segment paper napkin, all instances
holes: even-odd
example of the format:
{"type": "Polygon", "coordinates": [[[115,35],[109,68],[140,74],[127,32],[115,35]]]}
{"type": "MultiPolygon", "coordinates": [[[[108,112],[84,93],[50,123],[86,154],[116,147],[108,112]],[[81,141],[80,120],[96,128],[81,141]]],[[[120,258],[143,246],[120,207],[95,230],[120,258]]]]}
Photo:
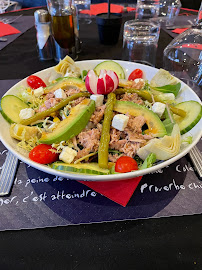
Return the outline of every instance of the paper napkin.
{"type": "Polygon", "coordinates": [[[7,35],[11,35],[21,33],[19,30],[8,24],[3,24],[5,23],[0,22],[0,37],[7,36],[7,35]]]}
{"type": "Polygon", "coordinates": [[[136,8],[132,7],[127,7],[127,12],[132,12],[136,10],[136,8]]]}
{"type": "MultiPolygon", "coordinates": [[[[94,15],[94,16],[101,13],[107,13],[108,11],[108,4],[106,3],[101,3],[99,4],[93,4],[90,6],[90,10],[84,10],[80,11],[80,13],[85,14],[94,15]]],[[[112,3],[110,9],[111,13],[123,13],[124,11],[124,6],[113,4],[112,3]]],[[[134,7],[127,7],[127,12],[131,12],[136,10],[135,9],[134,7]]]]}
{"type": "Polygon", "coordinates": [[[142,176],[138,177],[126,180],[116,181],[104,182],[84,181],[78,181],[81,183],[87,186],[97,192],[101,194],[111,200],[125,207],[133,194],[142,178],[142,176]]]}
{"type": "MultiPolygon", "coordinates": [[[[100,13],[107,13],[108,11],[108,4],[106,3],[102,3],[98,4],[92,4],[90,7],[90,15],[96,15],[100,13]]],[[[113,4],[112,3],[110,7],[111,13],[123,13],[124,9],[124,7],[120,5],[113,4]]],[[[88,14],[89,14],[89,10],[83,10],[79,13],[88,14]]]]}
{"type": "Polygon", "coordinates": [[[179,34],[180,34],[189,28],[177,28],[171,31],[174,33],[179,34]]]}

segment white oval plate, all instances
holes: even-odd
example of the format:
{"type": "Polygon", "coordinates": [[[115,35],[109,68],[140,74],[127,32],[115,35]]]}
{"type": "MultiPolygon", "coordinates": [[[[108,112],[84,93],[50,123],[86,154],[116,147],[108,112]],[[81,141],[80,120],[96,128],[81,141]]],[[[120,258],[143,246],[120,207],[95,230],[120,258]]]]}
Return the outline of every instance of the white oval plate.
{"type": "MultiPolygon", "coordinates": [[[[16,147],[17,141],[11,138],[9,131],[9,125],[0,113],[0,136],[1,140],[5,147],[15,155],[21,160],[27,164],[39,170],[46,172],[50,174],[64,177],[70,179],[78,180],[99,181],[111,181],[129,179],[142,175],[148,174],[155,171],[167,166],[173,163],[187,154],[194,145],[198,142],[202,135],[202,118],[200,121],[191,131],[182,136],[182,138],[190,135],[193,136],[193,140],[192,144],[188,145],[183,151],[176,156],[166,161],[160,163],[150,168],[138,171],[128,173],[108,175],[85,175],[72,173],[68,173],[62,172],[52,169],[46,165],[42,165],[33,161],[28,158],[28,154],[19,152],[16,147]]],[[[158,69],[148,66],[140,64],[130,62],[122,61],[118,61],[114,60],[118,63],[125,69],[126,79],[135,68],[139,68],[143,70],[145,78],[150,81],[154,75],[158,72],[158,69]]],[[[195,100],[201,103],[199,98],[194,91],[190,89],[187,85],[181,82],[183,90],[181,94],[181,101],[195,100]]],[[[86,69],[93,69],[96,65],[105,60],[87,60],[75,63],[80,67],[81,70],[86,69]]],[[[25,78],[7,91],[6,95],[10,94],[14,95],[19,92],[19,86],[27,86],[26,79],[25,78]]],[[[37,75],[45,81],[47,81],[50,75],[53,70],[53,67],[41,71],[34,74],[37,75]]]]}

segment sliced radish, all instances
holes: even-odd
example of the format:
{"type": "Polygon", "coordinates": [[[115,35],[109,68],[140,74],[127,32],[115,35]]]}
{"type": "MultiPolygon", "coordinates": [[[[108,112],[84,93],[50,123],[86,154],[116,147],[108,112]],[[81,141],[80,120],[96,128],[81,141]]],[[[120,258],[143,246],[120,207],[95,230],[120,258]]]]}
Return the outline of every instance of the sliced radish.
{"type": "Polygon", "coordinates": [[[91,93],[91,94],[96,93],[97,89],[97,84],[98,78],[93,70],[90,70],[87,75],[86,78],[85,82],[87,90],[91,93]]]}
{"type": "Polygon", "coordinates": [[[116,73],[110,70],[107,71],[107,75],[109,75],[112,79],[114,83],[114,87],[113,91],[117,88],[119,83],[119,79],[116,73]]]}
{"type": "Polygon", "coordinates": [[[105,95],[108,94],[113,91],[118,87],[119,81],[117,74],[113,71],[112,70],[108,70],[108,71],[103,69],[103,70],[100,71],[99,77],[97,76],[93,70],[90,70],[87,75],[85,80],[86,88],[91,94],[101,94],[105,95]]]}
{"type": "Polygon", "coordinates": [[[106,82],[106,89],[105,90],[106,94],[107,94],[113,91],[114,89],[115,84],[114,83],[113,79],[108,75],[106,74],[105,78],[106,82]]]}
{"type": "Polygon", "coordinates": [[[98,78],[97,87],[97,94],[104,94],[103,91],[104,88],[105,90],[105,82],[103,78],[98,78]]]}

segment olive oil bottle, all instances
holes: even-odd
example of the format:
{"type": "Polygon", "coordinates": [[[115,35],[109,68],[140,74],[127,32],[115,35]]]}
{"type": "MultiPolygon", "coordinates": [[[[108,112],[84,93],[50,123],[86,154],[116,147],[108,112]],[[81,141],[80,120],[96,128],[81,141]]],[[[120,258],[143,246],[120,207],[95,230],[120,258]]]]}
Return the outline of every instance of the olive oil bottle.
{"type": "Polygon", "coordinates": [[[51,19],[51,23],[52,35],[54,39],[55,50],[54,57],[55,61],[58,62],[62,59],[67,55],[68,55],[75,60],[76,58],[77,60],[77,53],[75,43],[75,35],[74,16],[72,8],[72,0],[47,0],[47,6],[51,19]]]}
{"type": "Polygon", "coordinates": [[[75,40],[74,29],[73,16],[71,13],[70,15],[60,16],[51,16],[52,31],[54,38],[61,48],[67,49],[71,52],[72,50],[75,46],[75,40]]]}

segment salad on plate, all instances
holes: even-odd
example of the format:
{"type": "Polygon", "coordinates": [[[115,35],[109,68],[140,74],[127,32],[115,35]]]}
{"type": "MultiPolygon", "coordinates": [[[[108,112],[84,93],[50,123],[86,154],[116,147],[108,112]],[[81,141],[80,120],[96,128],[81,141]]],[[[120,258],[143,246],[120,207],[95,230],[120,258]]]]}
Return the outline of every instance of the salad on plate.
{"type": "Polygon", "coordinates": [[[160,69],[149,82],[143,70],[136,68],[127,76],[123,67],[115,61],[110,60],[102,61],[92,69],[82,69],[68,56],[59,62],[48,76],[46,82],[38,76],[32,75],[26,79],[27,86],[20,86],[16,95],[6,94],[1,100],[1,114],[10,125],[10,136],[17,141],[17,150],[26,152],[29,159],[40,164],[46,164],[50,168],[62,172],[91,175],[105,175],[125,173],[148,168],[176,156],[182,151],[184,143],[191,143],[193,137],[189,136],[182,140],[182,135],[187,133],[200,121],[202,114],[202,105],[196,100],[180,101],[183,90],[180,81],[167,71],[160,69]]]}

